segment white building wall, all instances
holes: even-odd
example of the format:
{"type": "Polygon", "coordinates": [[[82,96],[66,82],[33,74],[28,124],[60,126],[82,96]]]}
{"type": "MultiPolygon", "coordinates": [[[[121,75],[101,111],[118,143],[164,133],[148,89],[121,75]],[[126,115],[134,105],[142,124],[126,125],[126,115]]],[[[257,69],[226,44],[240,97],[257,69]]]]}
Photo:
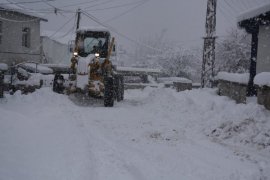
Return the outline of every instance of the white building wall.
{"type": "Polygon", "coordinates": [[[0,45],[0,61],[8,64],[17,63],[25,61],[31,61],[40,62],[41,58],[40,49],[41,49],[40,42],[40,19],[35,18],[23,15],[15,12],[11,13],[8,13],[4,11],[0,11],[0,21],[2,21],[2,42],[0,45]],[[30,28],[30,47],[26,47],[22,46],[22,28],[30,28]]]}
{"type": "Polygon", "coordinates": [[[258,47],[257,64],[257,74],[263,72],[270,72],[270,26],[268,25],[263,25],[265,26],[260,26],[259,32],[258,47]]]}
{"type": "Polygon", "coordinates": [[[70,64],[70,60],[72,56],[72,52],[71,54],[69,51],[68,45],[60,43],[46,36],[43,36],[42,39],[43,62],[45,63],[60,64],[70,64]]]}

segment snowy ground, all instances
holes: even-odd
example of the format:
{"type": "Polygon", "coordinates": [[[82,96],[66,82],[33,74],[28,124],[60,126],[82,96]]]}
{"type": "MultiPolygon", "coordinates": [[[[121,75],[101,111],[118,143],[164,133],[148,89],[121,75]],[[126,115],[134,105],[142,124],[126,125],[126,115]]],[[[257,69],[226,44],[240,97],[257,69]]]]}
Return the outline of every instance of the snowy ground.
{"type": "Polygon", "coordinates": [[[81,106],[77,106],[66,96],[53,93],[49,88],[44,88],[30,95],[21,95],[17,93],[13,96],[7,95],[5,100],[0,101],[0,180],[7,180],[142,180],[226,180],[263,180],[270,179],[270,112],[253,102],[243,105],[238,105],[225,97],[216,96],[214,90],[196,90],[177,93],[173,90],[160,88],[147,88],[143,90],[130,90],[126,92],[124,101],[117,104],[112,108],[81,106]]]}

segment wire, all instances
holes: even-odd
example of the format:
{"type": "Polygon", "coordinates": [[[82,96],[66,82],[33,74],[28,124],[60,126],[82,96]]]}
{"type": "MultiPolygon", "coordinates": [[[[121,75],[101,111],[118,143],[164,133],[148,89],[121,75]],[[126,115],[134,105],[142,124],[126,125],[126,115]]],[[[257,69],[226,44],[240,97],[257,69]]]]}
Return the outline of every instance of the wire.
{"type": "Polygon", "coordinates": [[[227,0],[224,0],[225,4],[234,11],[235,14],[238,10],[234,8],[236,7],[234,6],[232,6],[229,2],[228,4],[227,0]]]}
{"type": "Polygon", "coordinates": [[[52,37],[56,34],[62,29],[71,21],[75,18],[75,15],[73,16],[69,19],[68,20],[67,22],[66,22],[60,27],[51,35],[48,37],[52,37]]]}
{"type": "Polygon", "coordinates": [[[125,35],[119,32],[114,28],[104,23],[103,23],[98,19],[94,16],[84,11],[82,11],[83,14],[95,22],[99,24],[104,27],[108,28],[109,29],[113,32],[126,39],[138,45],[140,45],[148,48],[159,52],[163,52],[163,50],[159,49],[156,48],[143,43],[137,41],[132,39],[125,35]]]}
{"type": "MultiPolygon", "coordinates": [[[[96,11],[105,10],[112,9],[116,8],[129,6],[132,5],[137,4],[141,2],[144,2],[146,0],[140,0],[142,1],[131,2],[133,3],[128,3],[120,5],[110,7],[97,9],[91,10],[92,11],[96,11]]],[[[87,9],[83,9],[86,10],[87,12],[87,9]]]]}
{"type": "Polygon", "coordinates": [[[62,8],[75,6],[86,4],[88,4],[99,0],[91,0],[93,1],[88,1],[84,2],[71,4],[60,7],[62,8]]]}
{"type": "Polygon", "coordinates": [[[151,0],[145,0],[143,1],[142,2],[142,3],[135,6],[131,8],[126,11],[124,11],[124,12],[109,19],[104,22],[106,23],[112,21],[125,15],[129,13],[137,8],[141,6],[147,2],[151,0]]]}
{"type": "Polygon", "coordinates": [[[107,0],[107,1],[100,3],[90,6],[84,8],[84,10],[89,10],[89,8],[95,7],[101,5],[110,3],[114,0],[107,0]]]}

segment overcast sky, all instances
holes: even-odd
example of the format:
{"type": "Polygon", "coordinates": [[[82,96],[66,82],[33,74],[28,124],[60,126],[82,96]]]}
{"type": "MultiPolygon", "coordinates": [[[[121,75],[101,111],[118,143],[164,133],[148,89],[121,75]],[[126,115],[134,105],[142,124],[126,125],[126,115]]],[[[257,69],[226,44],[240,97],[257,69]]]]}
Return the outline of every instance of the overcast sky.
{"type": "MultiPolygon", "coordinates": [[[[111,26],[116,30],[131,39],[138,41],[149,37],[160,36],[163,31],[164,38],[187,46],[196,45],[202,45],[202,37],[204,36],[205,28],[206,4],[207,0],[75,0],[55,0],[48,3],[39,3],[25,4],[23,5],[43,13],[48,22],[42,24],[42,30],[50,30],[55,31],[65,24],[70,19],[74,16],[77,8],[80,8],[85,11],[94,16],[103,23],[111,26]],[[61,9],[54,15],[54,7],[61,9]],[[62,9],[66,12],[61,12],[62,9]]],[[[227,31],[236,26],[236,17],[242,12],[254,7],[259,6],[270,1],[270,0],[218,0],[217,17],[217,36],[225,36],[227,31]]],[[[90,18],[83,15],[82,18],[81,26],[98,26],[90,18]]],[[[116,34],[118,41],[125,46],[130,48],[134,47],[134,43],[116,34]]],[[[72,19],[64,28],[60,30],[64,33],[69,32],[74,25],[75,19],[72,19]]],[[[8,0],[15,2],[39,1],[41,0],[8,0]]]]}

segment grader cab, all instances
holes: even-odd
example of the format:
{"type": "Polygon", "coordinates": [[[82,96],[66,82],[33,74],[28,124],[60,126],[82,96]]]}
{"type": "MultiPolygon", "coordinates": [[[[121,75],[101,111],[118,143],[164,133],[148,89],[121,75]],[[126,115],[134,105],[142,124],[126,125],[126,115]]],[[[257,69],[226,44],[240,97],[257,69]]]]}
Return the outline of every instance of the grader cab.
{"type": "Polygon", "coordinates": [[[74,88],[76,93],[82,93],[88,96],[99,98],[104,100],[104,106],[108,107],[112,107],[114,104],[114,100],[120,101],[123,100],[124,90],[123,80],[123,76],[117,74],[113,65],[110,59],[115,46],[114,43],[114,38],[111,38],[110,32],[106,30],[100,29],[79,29],[76,34],[75,45],[73,52],[73,56],[71,60],[71,70],[74,74],[75,79],[74,88]]]}

